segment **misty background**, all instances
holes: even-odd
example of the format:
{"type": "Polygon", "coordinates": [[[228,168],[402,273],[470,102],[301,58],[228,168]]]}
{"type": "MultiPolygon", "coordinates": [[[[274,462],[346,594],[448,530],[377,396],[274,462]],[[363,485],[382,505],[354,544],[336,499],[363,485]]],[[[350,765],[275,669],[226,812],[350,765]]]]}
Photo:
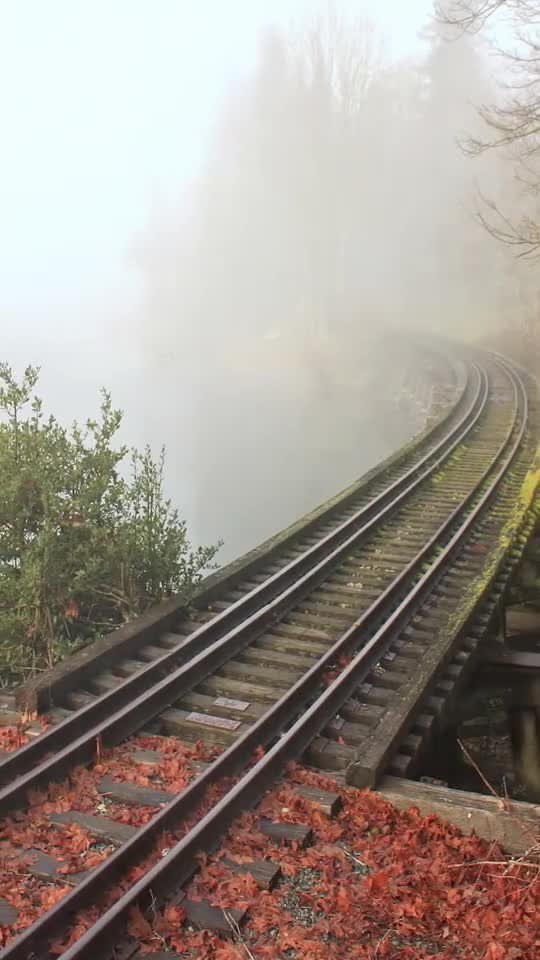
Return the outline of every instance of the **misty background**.
{"type": "Polygon", "coordinates": [[[498,64],[480,38],[447,42],[440,28],[431,24],[429,0],[318,3],[314,0],[158,0],[47,0],[0,0],[0,101],[3,141],[0,169],[1,358],[20,368],[30,362],[42,365],[40,391],[47,407],[65,421],[94,414],[101,384],[111,389],[115,404],[126,410],[122,438],[137,445],[167,446],[167,489],[196,542],[226,540],[220,559],[231,559],[339,490],[402,443],[419,426],[414,407],[396,403],[410,377],[418,331],[471,339],[491,337],[500,329],[528,323],[535,306],[531,270],[480,228],[475,215],[479,186],[492,197],[520,204],[519,187],[503,157],[489,153],[472,162],[456,142],[480,129],[475,105],[494,99],[498,64]]]}

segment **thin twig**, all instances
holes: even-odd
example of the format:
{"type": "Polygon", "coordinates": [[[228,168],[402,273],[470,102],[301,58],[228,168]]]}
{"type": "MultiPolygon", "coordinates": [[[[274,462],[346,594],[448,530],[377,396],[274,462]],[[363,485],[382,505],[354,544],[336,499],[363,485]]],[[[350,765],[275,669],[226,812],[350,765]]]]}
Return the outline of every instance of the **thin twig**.
{"type": "MultiPolygon", "coordinates": [[[[494,797],[499,801],[501,808],[505,811],[524,834],[529,836],[532,841],[531,845],[522,857],[527,857],[532,853],[535,855],[540,852],[540,841],[532,826],[522,821],[512,808],[511,802],[506,798],[500,796],[486,778],[469,752],[461,740],[458,737],[457,742],[471,765],[475,770],[484,784],[494,797]]],[[[523,858],[519,858],[508,862],[511,865],[515,865],[521,862],[523,858]]],[[[533,868],[538,869],[538,864],[535,864],[533,868]]]]}
{"type": "Polygon", "coordinates": [[[379,940],[376,945],[374,956],[377,956],[379,949],[385,940],[389,935],[392,931],[391,927],[387,929],[387,930],[379,940]]]}
{"type": "Polygon", "coordinates": [[[249,960],[255,960],[255,958],[243,936],[239,926],[236,920],[228,910],[224,909],[223,912],[224,916],[232,931],[236,943],[243,947],[249,960]]]}
{"type": "Polygon", "coordinates": [[[510,813],[507,801],[499,795],[492,785],[488,781],[478,766],[476,762],[459,737],[457,743],[472,767],[476,771],[483,783],[493,796],[500,801],[502,807],[510,813]]]}
{"type": "Polygon", "coordinates": [[[152,939],[157,939],[163,948],[166,948],[166,941],[156,928],[155,925],[158,919],[158,914],[156,900],[154,893],[150,890],[151,900],[151,907],[152,917],[151,924],[153,932],[153,936],[152,939]]]}
{"type": "Polygon", "coordinates": [[[343,851],[346,857],[362,867],[367,867],[367,864],[363,861],[354,856],[353,854],[348,851],[344,849],[343,851]]]}
{"type": "Polygon", "coordinates": [[[454,869],[463,868],[473,866],[504,866],[508,868],[519,866],[529,867],[538,871],[539,864],[521,859],[521,858],[514,860],[505,860],[501,861],[493,860],[485,860],[469,861],[462,863],[449,864],[448,869],[454,869]]]}

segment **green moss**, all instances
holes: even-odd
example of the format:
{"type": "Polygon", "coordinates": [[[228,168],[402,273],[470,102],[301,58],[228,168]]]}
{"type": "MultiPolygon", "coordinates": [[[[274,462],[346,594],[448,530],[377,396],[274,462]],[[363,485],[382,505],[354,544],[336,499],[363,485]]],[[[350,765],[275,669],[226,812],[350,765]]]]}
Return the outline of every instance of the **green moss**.
{"type": "MultiPolygon", "coordinates": [[[[540,497],[538,493],[540,481],[540,446],[534,459],[534,465],[526,474],[519,493],[508,517],[502,527],[498,538],[488,556],[481,574],[472,581],[457,608],[450,617],[445,631],[449,637],[455,635],[464,624],[467,618],[477,605],[484,595],[488,593],[503,561],[514,546],[522,540],[523,545],[527,542],[534,527],[534,522],[540,510],[540,497]]],[[[520,556],[523,551],[523,546],[519,551],[520,556]]]]}

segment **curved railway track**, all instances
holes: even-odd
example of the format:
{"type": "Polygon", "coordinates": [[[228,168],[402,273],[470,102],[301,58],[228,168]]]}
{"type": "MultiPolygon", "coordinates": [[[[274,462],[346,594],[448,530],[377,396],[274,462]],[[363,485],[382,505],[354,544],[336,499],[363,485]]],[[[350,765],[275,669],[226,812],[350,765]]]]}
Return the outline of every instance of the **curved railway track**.
{"type": "MultiPolygon", "coordinates": [[[[131,705],[134,697],[165,677],[179,663],[186,664],[218,639],[224,639],[227,652],[233,647],[228,634],[235,630],[237,643],[250,638],[257,629],[269,625],[299,597],[340,557],[344,556],[379,524],[397,510],[409,495],[433,474],[476,422],[486,402],[487,385],[477,368],[471,368],[470,378],[462,388],[456,405],[442,425],[442,437],[436,429],[427,444],[396,467],[384,482],[379,481],[365,494],[353,500],[335,515],[326,516],[296,543],[285,548],[266,569],[244,582],[237,584],[207,609],[194,612],[190,620],[181,620],[173,631],[164,629],[158,637],[138,651],[139,660],[129,659],[115,664],[114,669],[92,677],[88,689],[69,691],[52,713],[59,722],[50,730],[0,762],[0,785],[12,785],[15,779],[31,771],[33,786],[37,785],[35,767],[46,755],[72,744],[85,731],[94,739],[101,734],[95,725],[125,705],[131,705]]],[[[277,645],[276,652],[285,655],[291,642],[300,644],[299,630],[306,637],[316,638],[319,616],[326,610],[319,602],[314,612],[319,615],[312,629],[305,625],[311,614],[301,611],[288,617],[295,623],[282,625],[283,644],[277,645]]],[[[366,578],[362,596],[369,599],[381,592],[388,577],[382,572],[366,578]]],[[[343,617],[335,599],[332,611],[326,606],[327,620],[343,617]]],[[[227,689],[242,693],[242,676],[231,679],[227,689]]],[[[10,809],[5,804],[6,791],[0,790],[0,814],[10,809]]],[[[272,659],[269,653],[262,669],[272,666],[272,659]]]]}
{"type": "MultiPolygon", "coordinates": [[[[438,714],[471,661],[477,644],[470,613],[461,623],[455,612],[467,589],[486,574],[486,542],[501,535],[529,464],[527,388],[517,371],[494,357],[470,365],[467,380],[452,411],[427,442],[375,489],[326,518],[264,571],[232,589],[223,599],[162,635],[143,661],[124,661],[90,690],[68,694],[59,723],[0,763],[0,813],[33,820],[35,807],[24,813],[29,790],[46,789],[108,749],[159,773],[154,788],[140,788],[132,781],[99,783],[99,789],[107,798],[105,817],[46,808],[52,824],[74,823],[117,846],[97,868],[73,876],[72,890],[31,926],[19,933],[0,955],[8,960],[47,957],[49,940],[74,922],[77,912],[99,902],[126,872],[150,857],[156,861],[115,903],[105,900],[101,917],[62,955],[68,960],[109,956],[134,904],[144,909],[190,879],[201,851],[211,849],[235,816],[252,805],[283,772],[287,763],[307,750],[308,762],[322,770],[345,771],[348,782],[361,786],[374,784],[385,769],[410,774],[426,740],[436,727],[438,714]],[[213,751],[209,765],[194,765],[194,778],[180,793],[169,793],[159,771],[165,760],[158,744],[173,735],[192,748],[202,740],[213,751]],[[114,818],[114,801],[159,808],[144,826],[121,830],[114,818]],[[221,798],[196,823],[196,817],[209,790],[221,798]],[[134,735],[144,729],[155,748],[142,753],[134,735]],[[154,856],[166,834],[174,839],[166,855],[154,856]],[[268,750],[259,760],[253,754],[262,745],[268,750]],[[182,824],[195,823],[183,836],[182,824]]],[[[13,859],[25,851],[10,849],[13,859]]]]}

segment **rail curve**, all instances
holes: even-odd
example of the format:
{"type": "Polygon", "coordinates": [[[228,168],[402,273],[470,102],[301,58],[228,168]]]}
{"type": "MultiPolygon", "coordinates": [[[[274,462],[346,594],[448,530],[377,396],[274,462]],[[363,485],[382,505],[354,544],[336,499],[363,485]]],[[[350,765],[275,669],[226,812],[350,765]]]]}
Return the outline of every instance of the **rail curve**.
{"type": "MultiPolygon", "coordinates": [[[[0,814],[32,817],[35,807],[24,813],[29,791],[43,789],[96,760],[96,751],[113,750],[143,728],[157,737],[176,734],[184,743],[209,742],[219,754],[178,794],[156,793],[156,813],[144,826],[134,829],[100,865],[79,878],[71,891],[31,926],[19,933],[0,955],[6,960],[47,957],[49,940],[74,922],[78,912],[98,903],[124,873],[155,855],[147,871],[61,955],[67,960],[110,957],[134,906],[144,911],[186,882],[197,868],[200,851],[211,850],[238,813],[252,806],[285,770],[287,763],[307,752],[308,763],[320,769],[342,772],[348,783],[359,786],[373,785],[399,755],[410,763],[437,722],[437,713],[474,656],[476,639],[468,633],[478,603],[461,603],[471,587],[496,581],[497,569],[485,544],[507,531],[513,504],[531,460],[529,386],[512,366],[500,358],[479,355],[469,366],[467,381],[443,428],[365,502],[347,505],[347,515],[328,518],[291,553],[286,550],[269,576],[259,575],[214,604],[217,610],[199,611],[200,622],[179,624],[167,650],[121,679],[103,695],[95,696],[0,764],[0,814]],[[209,790],[222,790],[217,803],[182,836],[181,825],[193,818],[209,790]],[[164,855],[157,855],[161,837],[176,830],[178,839],[164,855]]],[[[51,817],[54,823],[77,823],[77,810],[72,815],[51,817]]]]}

